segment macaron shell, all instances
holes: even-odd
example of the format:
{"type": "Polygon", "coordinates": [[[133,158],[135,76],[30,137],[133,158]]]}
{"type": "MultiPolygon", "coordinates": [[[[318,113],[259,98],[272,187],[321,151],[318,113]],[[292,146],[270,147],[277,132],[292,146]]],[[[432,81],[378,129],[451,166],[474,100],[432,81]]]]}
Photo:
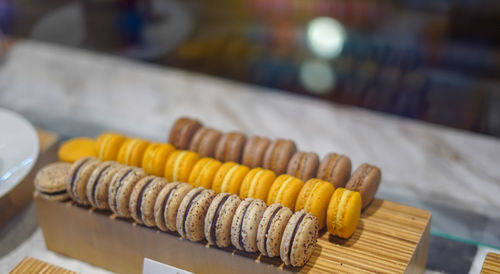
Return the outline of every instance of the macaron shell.
{"type": "Polygon", "coordinates": [[[280,255],[280,248],[282,236],[289,219],[294,213],[288,208],[276,203],[269,206],[264,213],[258,229],[257,236],[257,246],[259,251],[264,255],[270,257],[275,257],[280,255]]]}
{"type": "Polygon", "coordinates": [[[306,181],[312,178],[316,175],[319,164],[319,158],[317,154],[312,152],[296,152],[292,157],[289,162],[286,173],[293,176],[298,178],[304,181],[306,181]]]}
{"type": "Polygon", "coordinates": [[[379,168],[368,164],[362,164],[356,171],[346,185],[346,189],[354,191],[359,191],[362,199],[362,209],[366,208],[372,201],[380,184],[382,175],[379,168]]]}
{"type": "MultiPolygon", "coordinates": [[[[261,169],[257,172],[250,182],[250,186],[245,198],[247,197],[259,199],[266,201],[270,189],[273,183],[277,176],[270,170],[261,169]]],[[[240,197],[245,194],[240,192],[240,197]]]]}
{"type": "Polygon", "coordinates": [[[242,153],[242,164],[252,168],[262,167],[263,163],[264,155],[267,149],[271,142],[269,139],[257,136],[252,136],[246,143],[242,153]]]}
{"type": "Polygon", "coordinates": [[[87,158],[83,158],[75,162],[72,166],[70,170],[70,175],[68,176],[67,187],[68,194],[79,204],[88,206],[89,202],[86,195],[86,185],[90,176],[95,167],[101,162],[97,159],[92,157],[87,158]]]}
{"type": "Polygon", "coordinates": [[[192,119],[185,117],[179,117],[174,123],[174,124],[171,129],[168,140],[168,143],[173,145],[176,146],[178,136],[183,126],[187,121],[192,120],[192,119]]]}
{"type": "Polygon", "coordinates": [[[219,211],[219,215],[222,208],[229,198],[230,198],[231,194],[227,193],[220,193],[215,196],[212,202],[209,207],[209,208],[205,217],[204,228],[204,232],[206,240],[211,244],[215,244],[215,237],[212,237],[211,232],[212,228],[212,224],[217,222],[216,215],[217,215],[217,211],[219,211]]]}
{"type": "Polygon", "coordinates": [[[220,161],[224,162],[231,161],[238,163],[242,162],[241,161],[241,157],[246,140],[246,136],[244,134],[237,132],[230,132],[222,135],[222,137],[220,138],[215,151],[215,158],[220,161]]]}
{"type": "Polygon", "coordinates": [[[155,203],[154,212],[156,226],[163,231],[176,231],[176,222],[177,212],[180,205],[182,201],[185,196],[192,188],[189,184],[185,183],[178,182],[174,182],[166,185],[159,193],[155,203]]]}
{"type": "Polygon", "coordinates": [[[301,189],[297,197],[295,207],[295,211],[300,211],[300,210],[304,209],[307,200],[311,193],[313,189],[321,180],[317,179],[311,179],[307,181],[301,189]]]}
{"type": "Polygon", "coordinates": [[[178,149],[181,150],[185,150],[189,148],[189,145],[194,135],[198,129],[202,127],[202,125],[199,121],[188,119],[190,120],[186,120],[180,125],[176,135],[175,140],[172,144],[173,145],[178,149]]]}
{"type": "Polygon", "coordinates": [[[202,127],[200,127],[194,134],[189,145],[189,150],[192,151],[199,153],[199,148],[202,140],[205,134],[208,130],[208,128],[202,127]]]}
{"type": "Polygon", "coordinates": [[[290,255],[290,264],[295,267],[301,267],[308,261],[312,254],[315,246],[317,242],[318,232],[318,223],[315,217],[310,214],[308,214],[303,220],[296,233],[295,238],[291,246],[290,255]]]}
{"type": "Polygon", "coordinates": [[[225,162],[227,163],[223,163],[216,173],[214,179],[212,183],[212,188],[216,193],[220,193],[221,191],[222,184],[225,176],[228,171],[235,166],[239,165],[238,164],[234,162],[225,162]]]}
{"type": "Polygon", "coordinates": [[[165,171],[165,178],[171,182],[175,181],[188,182],[189,174],[190,176],[191,171],[196,163],[199,159],[199,155],[197,153],[188,151],[175,151],[169,158],[166,164],[165,171]]]}
{"type": "Polygon", "coordinates": [[[118,156],[119,151],[123,143],[125,142],[126,138],[125,136],[118,134],[108,132],[99,136],[97,140],[98,154],[99,158],[103,161],[116,161],[118,156]]]}
{"type": "Polygon", "coordinates": [[[146,173],[160,177],[164,176],[165,165],[168,158],[175,150],[173,146],[169,144],[163,144],[153,143],[148,146],[143,155],[142,163],[142,167],[146,172],[146,173]]]}
{"type": "MultiPolygon", "coordinates": [[[[284,181],[282,181],[274,197],[271,201],[268,199],[268,203],[279,203],[293,210],[296,202],[296,199],[300,191],[304,184],[301,180],[291,176],[287,175],[281,175],[286,176],[284,181]]],[[[276,180],[273,184],[273,187],[276,182],[276,180]]]]}
{"type": "Polygon", "coordinates": [[[113,167],[117,165],[117,163],[112,161],[104,161],[106,162],[102,162],[98,165],[96,167],[92,172],[88,180],[86,187],[86,195],[88,199],[91,206],[95,208],[98,208],[95,197],[96,197],[96,193],[99,182],[107,173],[106,172],[113,167]]]}
{"type": "Polygon", "coordinates": [[[34,182],[35,188],[40,191],[49,193],[62,191],[66,190],[66,185],[71,167],[71,164],[63,162],[58,162],[47,165],[38,171],[35,177],[34,182]]]}
{"type": "Polygon", "coordinates": [[[146,226],[151,227],[155,226],[154,209],[155,202],[160,190],[168,183],[164,178],[156,177],[152,183],[147,189],[144,194],[143,197],[140,209],[142,214],[142,221],[146,226]]]}
{"type": "Polygon", "coordinates": [[[212,201],[216,194],[213,190],[211,190],[200,188],[195,188],[182,200],[177,217],[177,230],[181,235],[184,238],[194,241],[201,241],[204,237],[204,222],[205,216],[212,201]],[[201,190],[198,194],[196,193],[201,190]],[[193,193],[193,195],[189,194],[193,193]]]}
{"type": "Polygon", "coordinates": [[[234,216],[240,220],[235,222],[233,218],[231,233],[231,242],[238,248],[245,251],[250,252],[255,252],[258,250],[256,241],[258,228],[260,222],[265,211],[267,207],[265,203],[261,200],[248,198],[244,200],[252,199],[248,205],[244,210],[240,210],[240,215],[234,216]],[[244,244],[242,247],[240,243],[244,244]],[[241,242],[239,241],[241,236],[241,242]]]}
{"type": "Polygon", "coordinates": [[[285,173],[290,160],[293,155],[297,150],[296,146],[294,142],[289,140],[283,140],[279,139],[274,141],[267,149],[264,158],[263,166],[264,168],[272,170],[278,175],[285,173]]]}
{"type": "Polygon", "coordinates": [[[329,153],[323,158],[319,166],[318,171],[317,178],[330,182],[336,188],[345,186],[351,174],[351,162],[350,158],[344,155],[340,155],[335,153],[329,153]]]}
{"type": "Polygon", "coordinates": [[[230,237],[232,220],[237,208],[241,202],[241,199],[236,195],[232,195],[228,193],[221,193],[216,196],[212,202],[205,218],[205,227],[204,229],[205,237],[209,243],[217,245],[219,247],[226,247],[230,245],[231,241],[230,237]],[[212,229],[215,230],[214,236],[212,229]]]}
{"type": "Polygon", "coordinates": [[[149,143],[147,140],[139,139],[127,139],[122,146],[118,154],[118,162],[125,165],[140,167],[142,163],[143,156],[145,151],[149,145],[149,143]]]}
{"type": "Polygon", "coordinates": [[[315,185],[307,199],[305,205],[304,209],[308,212],[314,215],[318,220],[319,229],[321,229],[325,226],[325,222],[326,214],[329,202],[332,195],[334,191],[334,187],[329,183],[324,181],[320,181],[315,185]]]}
{"type": "Polygon", "coordinates": [[[248,173],[249,172],[249,168],[245,166],[241,165],[237,165],[228,170],[228,171],[224,177],[221,187],[221,192],[225,192],[233,194],[239,194],[241,184],[243,180],[248,173]]]}
{"type": "Polygon", "coordinates": [[[65,142],[59,147],[58,152],[58,156],[61,161],[67,162],[71,163],[81,158],[86,157],[97,157],[98,155],[97,145],[96,141],[90,138],[84,137],[78,137],[69,140],[65,142]]]}
{"type": "Polygon", "coordinates": [[[190,174],[188,181],[192,186],[197,187],[211,188],[214,179],[217,172],[222,165],[222,163],[212,158],[205,157],[200,159],[194,166],[190,174]]]}
{"type": "Polygon", "coordinates": [[[119,170],[124,167],[115,162],[114,161],[115,165],[102,173],[101,179],[97,182],[97,186],[95,188],[94,198],[95,206],[99,209],[104,209],[109,210],[109,205],[108,203],[109,199],[108,194],[109,186],[115,174],[119,172],[119,170]]]}
{"type": "Polygon", "coordinates": [[[135,185],[140,179],[146,176],[146,174],[143,169],[137,168],[132,168],[130,173],[129,173],[124,176],[122,176],[117,185],[115,185],[113,205],[111,209],[114,213],[120,217],[131,218],[131,213],[129,207],[130,196],[135,185]]]}
{"type": "Polygon", "coordinates": [[[217,144],[219,140],[222,135],[219,131],[213,129],[207,128],[200,128],[195,134],[192,139],[189,148],[189,150],[197,152],[201,157],[214,157],[217,144]]]}
{"type": "Polygon", "coordinates": [[[246,198],[241,202],[237,208],[232,221],[231,228],[231,242],[233,246],[240,250],[244,250],[244,248],[240,243],[239,239],[240,231],[241,226],[242,228],[242,223],[244,220],[246,213],[247,209],[250,205],[254,199],[250,198],[246,198]]]}
{"type": "Polygon", "coordinates": [[[334,193],[330,201],[327,212],[327,220],[326,220],[328,232],[332,235],[344,238],[349,238],[354,232],[359,221],[361,209],[361,197],[358,192],[350,191],[339,187],[334,193]]]}

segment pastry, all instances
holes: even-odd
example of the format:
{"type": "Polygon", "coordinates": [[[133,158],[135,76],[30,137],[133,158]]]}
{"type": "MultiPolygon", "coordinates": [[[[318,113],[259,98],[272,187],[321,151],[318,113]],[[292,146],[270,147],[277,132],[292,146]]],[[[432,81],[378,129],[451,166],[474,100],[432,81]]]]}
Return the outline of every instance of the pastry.
{"type": "Polygon", "coordinates": [[[168,182],[163,178],[155,176],[146,176],[139,180],[135,185],[133,189],[130,197],[129,206],[129,210],[133,219],[138,223],[143,224],[149,227],[155,226],[154,209],[156,199],[160,191],[168,182]]]}
{"type": "Polygon", "coordinates": [[[196,152],[202,157],[214,157],[217,144],[221,136],[221,132],[217,130],[209,128],[201,127],[196,132],[193,137],[189,146],[189,150],[196,152]]]}
{"type": "Polygon", "coordinates": [[[246,141],[246,137],[244,134],[236,132],[230,132],[222,135],[222,137],[220,138],[215,151],[215,158],[222,162],[232,161],[240,164],[242,152],[246,141]]]}
{"type": "Polygon", "coordinates": [[[282,238],[280,250],[280,256],[285,265],[290,265],[294,267],[299,267],[304,266],[313,253],[318,237],[318,222],[316,217],[304,210],[301,210],[292,215],[286,227],[282,238]]]}
{"type": "Polygon", "coordinates": [[[178,150],[174,152],[169,157],[165,166],[164,177],[170,182],[178,181],[183,182],[187,182],[190,174],[195,164],[199,159],[199,155],[194,152],[182,150],[178,150]]]}
{"type": "Polygon", "coordinates": [[[277,203],[276,203],[269,206],[264,213],[259,225],[257,233],[257,246],[259,251],[264,255],[270,257],[275,257],[280,255],[280,247],[283,233],[288,222],[293,213],[289,208],[277,203]]]}
{"type": "Polygon", "coordinates": [[[344,187],[351,173],[351,160],[347,156],[334,153],[329,153],[323,158],[320,164],[318,169],[317,178],[330,182],[335,188],[340,187],[344,187]]]}
{"type": "Polygon", "coordinates": [[[251,198],[247,198],[241,202],[236,210],[231,226],[231,242],[237,249],[249,252],[256,252],[258,249],[256,240],[258,227],[262,217],[267,207],[265,203],[261,200],[251,198]]]}
{"type": "Polygon", "coordinates": [[[182,201],[185,196],[193,187],[187,183],[174,182],[166,185],[159,193],[156,200],[154,208],[154,213],[155,223],[158,228],[163,231],[176,231],[176,221],[178,209],[182,201]]]}
{"type": "Polygon", "coordinates": [[[201,241],[204,237],[204,224],[205,216],[212,201],[217,194],[212,190],[199,187],[193,189],[185,196],[180,205],[177,214],[176,222],[177,232],[184,238],[193,241],[201,241]]]}
{"type": "Polygon", "coordinates": [[[195,133],[198,129],[202,127],[202,125],[199,121],[183,117],[177,120],[171,130],[169,136],[168,143],[172,144],[175,147],[180,150],[184,150],[188,149],[192,139],[195,133]]]}
{"type": "Polygon", "coordinates": [[[275,203],[279,203],[290,208],[293,212],[297,196],[299,192],[304,184],[302,180],[289,175],[283,174],[276,178],[271,187],[268,194],[267,203],[269,205],[275,203]]]}
{"type": "Polygon", "coordinates": [[[295,208],[295,212],[303,209],[317,217],[319,225],[319,229],[322,229],[324,227],[327,208],[331,197],[334,191],[334,187],[328,182],[318,179],[309,179],[305,184],[300,191],[296,201],[295,208]]]}
{"type": "Polygon", "coordinates": [[[228,193],[219,193],[213,200],[209,208],[205,219],[204,232],[206,240],[211,244],[220,247],[228,247],[231,243],[231,226],[234,215],[241,201],[241,199],[236,195],[232,195],[228,193]]]}
{"type": "Polygon", "coordinates": [[[141,165],[143,169],[144,169],[146,173],[160,177],[164,176],[165,165],[169,157],[175,150],[175,149],[172,145],[168,144],[151,143],[144,152],[141,165]]]}
{"type": "Polygon", "coordinates": [[[212,187],[212,183],[214,179],[217,172],[222,165],[222,163],[212,158],[204,157],[197,161],[192,170],[190,174],[188,179],[188,183],[195,187],[203,187],[209,189],[212,187]]]}
{"type": "Polygon", "coordinates": [[[291,175],[300,179],[306,181],[316,176],[317,171],[319,164],[319,158],[317,154],[313,152],[303,152],[299,151],[294,154],[290,160],[287,169],[287,174],[291,175]]]}
{"type": "Polygon", "coordinates": [[[272,170],[278,175],[285,173],[290,160],[294,153],[297,151],[294,141],[288,140],[279,139],[272,142],[268,147],[264,155],[263,164],[264,168],[272,170]]]}
{"type": "Polygon", "coordinates": [[[99,163],[92,172],[87,183],[86,188],[86,195],[89,202],[92,207],[100,209],[109,209],[108,200],[108,188],[112,178],[123,166],[113,161],[107,161],[99,163]]]}
{"type": "Polygon", "coordinates": [[[142,162],[143,156],[145,151],[149,145],[149,141],[142,139],[137,139],[127,139],[122,145],[119,151],[117,158],[117,162],[126,165],[140,167],[142,162]]]}
{"type": "Polygon", "coordinates": [[[122,135],[110,132],[107,132],[100,135],[97,140],[98,156],[102,161],[117,161],[118,153],[122,145],[126,141],[126,137],[122,135]]]}
{"type": "Polygon", "coordinates": [[[124,166],[113,177],[109,185],[108,190],[108,203],[111,211],[120,217],[124,217],[129,218],[131,215],[129,208],[129,202],[131,193],[136,183],[142,178],[146,176],[145,170],[136,167],[124,166]]]}
{"type": "Polygon", "coordinates": [[[344,188],[354,191],[358,191],[360,193],[362,201],[362,207],[363,209],[367,207],[373,199],[381,181],[381,171],[378,167],[365,163],[358,167],[349,180],[344,188]]]}
{"type": "Polygon", "coordinates": [[[42,197],[49,200],[63,201],[69,198],[66,188],[66,182],[70,172],[71,164],[62,162],[57,162],[48,165],[39,170],[36,175],[34,181],[35,189],[40,195],[42,197]]]}
{"type": "Polygon", "coordinates": [[[95,168],[100,162],[99,160],[93,157],[86,157],[80,159],[73,163],[70,169],[69,174],[66,181],[66,189],[69,195],[73,200],[79,204],[88,206],[89,202],[86,195],[86,186],[89,178],[91,174],[95,168]]]}
{"type": "Polygon", "coordinates": [[[257,136],[253,136],[249,138],[244,147],[242,157],[242,164],[252,168],[262,167],[263,165],[264,154],[265,154],[267,148],[271,142],[268,138],[257,136]]]}
{"type": "Polygon", "coordinates": [[[58,152],[58,156],[59,160],[72,163],[81,158],[88,157],[98,157],[97,145],[96,141],[90,138],[84,137],[78,137],[69,140],[65,142],[59,147],[58,152]]]}
{"type": "Polygon", "coordinates": [[[270,170],[265,169],[261,168],[254,168],[246,175],[241,185],[239,194],[240,198],[244,199],[248,197],[260,199],[266,201],[269,190],[276,177],[276,175],[270,170]]]}
{"type": "Polygon", "coordinates": [[[335,191],[328,205],[326,223],[328,231],[331,235],[345,238],[349,238],[354,232],[358,224],[361,212],[361,196],[358,192],[352,191],[342,188],[335,189],[335,191]]]}
{"type": "Polygon", "coordinates": [[[217,193],[221,193],[225,192],[233,194],[239,194],[241,184],[249,171],[248,167],[238,164],[234,162],[226,162],[220,167],[216,174],[212,184],[212,189],[217,193]]]}

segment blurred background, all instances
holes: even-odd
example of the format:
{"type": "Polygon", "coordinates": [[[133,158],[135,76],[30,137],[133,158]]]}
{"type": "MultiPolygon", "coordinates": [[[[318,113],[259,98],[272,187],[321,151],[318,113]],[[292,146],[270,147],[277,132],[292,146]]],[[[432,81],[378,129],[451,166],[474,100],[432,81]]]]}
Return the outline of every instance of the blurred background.
{"type": "Polygon", "coordinates": [[[181,1],[161,0],[82,0],[78,1],[58,0],[0,0],[0,29],[4,36],[16,38],[29,38],[108,53],[290,92],[457,128],[500,137],[500,0],[258,0],[185,0],[181,1]]]}

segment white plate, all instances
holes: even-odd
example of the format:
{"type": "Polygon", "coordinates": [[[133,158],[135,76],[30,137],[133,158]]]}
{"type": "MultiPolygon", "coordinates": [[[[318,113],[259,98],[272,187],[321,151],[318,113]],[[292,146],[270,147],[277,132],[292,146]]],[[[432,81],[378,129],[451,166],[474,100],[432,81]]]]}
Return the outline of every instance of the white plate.
{"type": "Polygon", "coordinates": [[[23,180],[32,168],[37,159],[39,152],[39,141],[37,133],[33,126],[23,117],[11,111],[0,108],[0,197],[2,197],[23,180]]]}

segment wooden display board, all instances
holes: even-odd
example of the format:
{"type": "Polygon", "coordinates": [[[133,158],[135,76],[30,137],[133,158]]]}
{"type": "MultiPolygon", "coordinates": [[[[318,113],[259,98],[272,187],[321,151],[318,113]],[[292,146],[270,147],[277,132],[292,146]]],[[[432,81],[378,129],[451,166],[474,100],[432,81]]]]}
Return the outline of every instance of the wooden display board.
{"type": "Polygon", "coordinates": [[[485,260],[482,267],[481,274],[487,274],[500,273],[500,254],[489,252],[491,253],[487,253],[485,260]]]}
{"type": "Polygon", "coordinates": [[[285,268],[279,258],[270,259],[255,253],[251,254],[239,251],[233,248],[220,249],[203,242],[192,242],[182,239],[177,233],[166,233],[137,224],[130,220],[120,219],[108,212],[81,207],[71,202],[57,202],[46,200],[35,194],[35,203],[39,220],[48,249],[115,272],[124,273],[140,273],[142,269],[143,259],[148,258],[186,270],[198,273],[240,273],[320,272],[331,273],[347,272],[352,273],[423,273],[425,269],[428,249],[431,214],[427,211],[388,201],[377,199],[364,211],[355,234],[348,240],[331,237],[326,231],[321,231],[318,243],[309,262],[302,268],[285,268]]]}
{"type": "Polygon", "coordinates": [[[70,271],[66,269],[44,262],[31,257],[26,257],[10,271],[9,274],[18,274],[33,273],[56,274],[76,274],[76,272],[70,271]]]}

